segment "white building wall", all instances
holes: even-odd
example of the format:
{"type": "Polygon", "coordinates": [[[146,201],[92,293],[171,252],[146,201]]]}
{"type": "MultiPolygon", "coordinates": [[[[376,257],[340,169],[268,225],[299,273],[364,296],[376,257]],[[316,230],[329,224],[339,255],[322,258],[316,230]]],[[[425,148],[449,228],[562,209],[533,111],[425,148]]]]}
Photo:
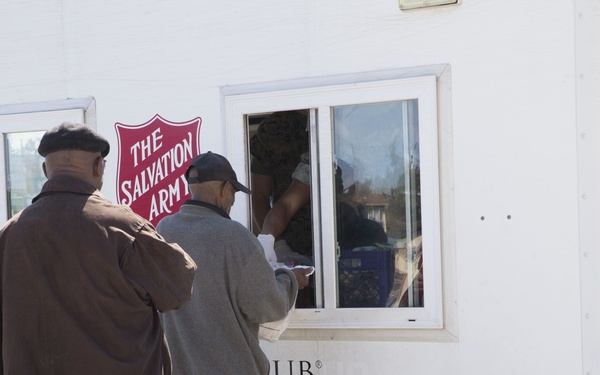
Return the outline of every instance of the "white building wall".
{"type": "Polygon", "coordinates": [[[579,196],[579,218],[581,274],[583,357],[583,373],[589,375],[600,372],[600,365],[597,360],[600,356],[600,303],[597,286],[600,282],[600,255],[598,251],[600,242],[600,232],[596,229],[600,218],[600,201],[598,193],[600,189],[600,155],[598,124],[600,120],[600,55],[596,47],[600,42],[600,6],[595,1],[582,1],[577,3],[575,11],[576,42],[575,46],[577,64],[576,69],[577,93],[577,121],[579,196]]]}
{"type": "MultiPolygon", "coordinates": [[[[598,342],[588,331],[599,327],[593,316],[582,322],[581,304],[598,315],[599,307],[589,282],[598,282],[599,262],[580,263],[580,239],[587,249],[597,249],[597,200],[580,214],[580,197],[587,187],[598,190],[598,163],[584,163],[600,146],[597,136],[599,71],[598,30],[590,20],[598,20],[600,4],[592,0],[557,1],[531,0],[461,0],[460,5],[401,12],[395,0],[267,1],[177,1],[143,0],[87,2],[72,0],[3,0],[0,5],[0,106],[69,98],[95,97],[98,130],[116,147],[115,123],[140,124],[159,114],[172,122],[202,117],[201,150],[225,151],[227,141],[218,88],[224,86],[390,69],[448,63],[452,69],[452,110],[454,161],[458,341],[454,342],[286,341],[263,345],[270,358],[280,361],[279,375],[300,374],[299,361],[310,361],[312,374],[344,374],[477,375],[598,373],[598,342]],[[577,148],[583,132],[591,136],[584,151],[577,148]]],[[[115,200],[116,155],[112,156],[105,179],[105,195],[115,200]]]]}

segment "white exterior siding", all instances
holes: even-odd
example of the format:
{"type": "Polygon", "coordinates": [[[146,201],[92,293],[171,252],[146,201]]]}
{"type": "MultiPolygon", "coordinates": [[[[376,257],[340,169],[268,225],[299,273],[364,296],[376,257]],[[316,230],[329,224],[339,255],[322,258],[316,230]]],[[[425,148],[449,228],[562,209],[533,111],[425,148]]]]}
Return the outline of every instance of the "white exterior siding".
{"type": "Polygon", "coordinates": [[[0,113],[3,106],[94,96],[97,130],[109,139],[111,146],[103,192],[115,202],[117,143],[114,123],[142,124],[157,114],[173,122],[202,117],[201,149],[227,154],[229,140],[220,89],[225,86],[284,81],[448,63],[452,71],[451,108],[453,155],[455,255],[456,301],[447,301],[457,312],[457,340],[449,342],[385,340],[377,341],[284,340],[263,345],[271,360],[278,361],[279,375],[305,374],[408,374],[413,375],[600,374],[600,305],[597,293],[600,282],[600,220],[600,132],[600,3],[593,0],[550,1],[538,0],[462,0],[458,5],[401,12],[395,0],[267,1],[149,1],[3,0],[0,7],[0,113]],[[301,367],[301,360],[310,363],[310,370],[301,367]]]}

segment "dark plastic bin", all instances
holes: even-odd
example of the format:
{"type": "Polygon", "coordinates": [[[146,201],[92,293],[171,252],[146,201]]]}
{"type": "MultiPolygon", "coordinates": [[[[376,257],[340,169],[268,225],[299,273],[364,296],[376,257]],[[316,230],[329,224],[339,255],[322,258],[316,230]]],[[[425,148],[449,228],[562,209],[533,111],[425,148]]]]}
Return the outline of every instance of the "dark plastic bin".
{"type": "Polygon", "coordinates": [[[378,249],[374,250],[362,250],[341,252],[338,263],[339,293],[339,307],[384,307],[393,285],[394,269],[394,259],[392,249],[378,249]]]}

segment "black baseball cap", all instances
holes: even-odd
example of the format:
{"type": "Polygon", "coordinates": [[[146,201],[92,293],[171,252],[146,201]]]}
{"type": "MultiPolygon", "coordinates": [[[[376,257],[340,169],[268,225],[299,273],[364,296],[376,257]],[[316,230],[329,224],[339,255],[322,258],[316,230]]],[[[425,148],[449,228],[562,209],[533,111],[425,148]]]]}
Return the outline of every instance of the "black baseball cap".
{"type": "Polygon", "coordinates": [[[189,184],[206,182],[209,181],[227,181],[233,184],[237,190],[249,194],[251,193],[250,189],[241,184],[237,179],[236,174],[228,160],[221,155],[208,151],[197,156],[192,160],[185,173],[185,176],[189,184]],[[196,168],[198,173],[198,177],[189,177],[189,173],[192,167],[196,168]]]}
{"type": "Polygon", "coordinates": [[[63,122],[63,123],[49,130],[43,135],[38,148],[38,153],[43,157],[53,152],[64,150],[79,150],[93,152],[101,152],[102,157],[106,157],[110,151],[110,146],[107,140],[99,134],[86,125],[72,122],[63,122]]]}

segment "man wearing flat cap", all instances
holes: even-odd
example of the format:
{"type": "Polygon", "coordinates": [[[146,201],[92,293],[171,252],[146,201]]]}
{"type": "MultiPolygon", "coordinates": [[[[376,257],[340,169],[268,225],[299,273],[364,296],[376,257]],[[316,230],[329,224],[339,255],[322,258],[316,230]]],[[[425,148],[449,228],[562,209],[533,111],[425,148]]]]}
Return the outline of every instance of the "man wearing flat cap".
{"type": "Polygon", "coordinates": [[[294,304],[298,287],[302,288],[308,284],[307,271],[298,269],[279,269],[274,272],[265,257],[262,247],[252,232],[239,223],[230,219],[229,213],[238,191],[250,194],[250,190],[238,181],[235,173],[226,157],[210,152],[199,155],[192,160],[185,174],[192,199],[185,201],[178,213],[164,218],[157,224],[157,230],[169,241],[177,242],[198,264],[192,299],[179,309],[162,314],[162,321],[173,358],[173,369],[175,374],[228,374],[265,375],[269,373],[269,362],[259,345],[258,333],[260,324],[283,319],[294,304]]]}
{"type": "Polygon", "coordinates": [[[171,374],[170,356],[157,311],[176,309],[189,299],[196,266],[192,259],[177,245],[167,243],[148,221],[135,214],[127,207],[113,204],[100,193],[105,167],[105,159],[110,149],[108,141],[84,124],[64,123],[47,131],[41,140],[38,151],[45,158],[42,168],[48,180],[30,205],[8,221],[0,231],[0,279],[2,294],[2,374],[171,374]]]}

